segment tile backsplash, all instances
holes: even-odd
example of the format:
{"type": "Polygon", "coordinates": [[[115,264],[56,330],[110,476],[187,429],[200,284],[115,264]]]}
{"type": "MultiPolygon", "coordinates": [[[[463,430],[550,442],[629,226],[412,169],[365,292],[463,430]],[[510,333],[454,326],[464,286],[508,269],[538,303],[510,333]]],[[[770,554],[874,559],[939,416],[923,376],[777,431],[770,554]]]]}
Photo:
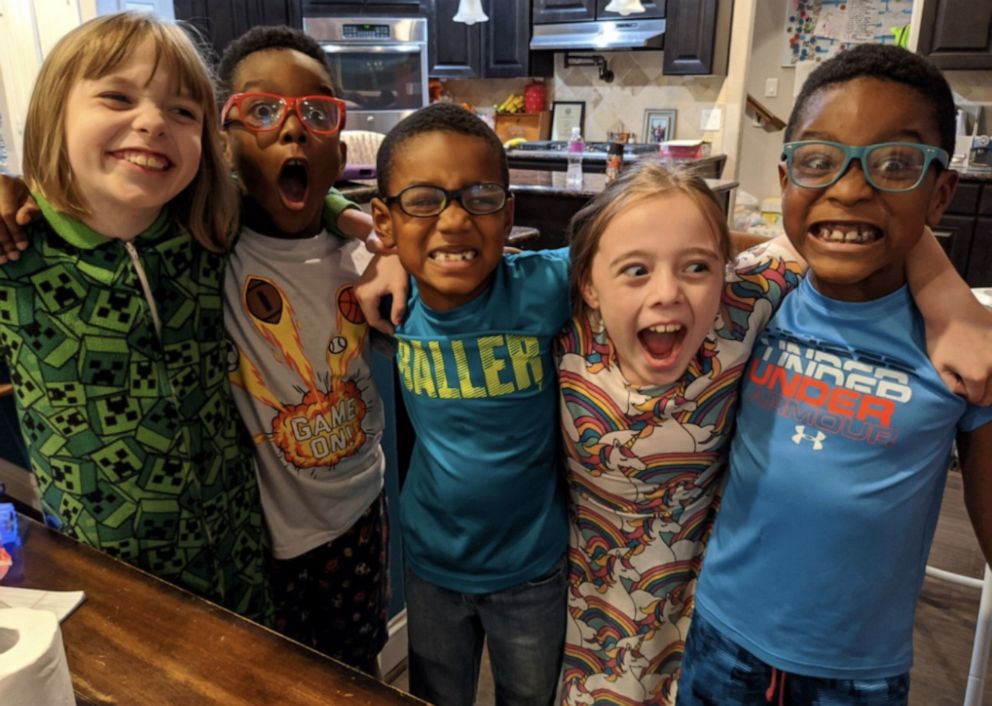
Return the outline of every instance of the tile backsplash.
{"type": "MultiPolygon", "coordinates": [[[[556,52],[554,77],[547,80],[549,106],[551,101],[582,101],[586,103],[584,135],[587,140],[605,140],[608,132],[622,129],[633,132],[642,142],[645,109],[677,109],[675,139],[713,138],[700,129],[701,111],[718,104],[724,80],[723,76],[663,76],[662,71],[663,52],[657,51],[618,51],[602,53],[615,77],[611,84],[598,79],[598,69],[593,66],[564,68],[564,54],[556,52]]],[[[449,80],[444,83],[455,100],[468,102],[481,108],[498,104],[508,93],[521,93],[531,79],[488,79],[484,80],[449,80]]]]}

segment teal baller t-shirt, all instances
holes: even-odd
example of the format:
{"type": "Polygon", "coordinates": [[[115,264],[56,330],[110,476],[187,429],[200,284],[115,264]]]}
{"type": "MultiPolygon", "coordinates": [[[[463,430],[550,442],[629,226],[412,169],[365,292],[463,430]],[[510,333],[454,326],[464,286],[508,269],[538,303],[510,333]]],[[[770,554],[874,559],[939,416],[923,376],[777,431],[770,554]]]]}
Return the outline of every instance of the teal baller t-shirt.
{"type": "Polygon", "coordinates": [[[426,306],[415,289],[409,303],[409,316],[397,330],[397,364],[404,401],[418,435],[401,498],[401,522],[408,567],[419,577],[444,588],[467,593],[484,593],[505,589],[547,573],[564,553],[567,541],[567,516],[559,469],[556,374],[551,349],[555,335],[570,316],[567,249],[506,255],[496,270],[492,286],[473,301],[450,311],[434,311],[426,306]]]}

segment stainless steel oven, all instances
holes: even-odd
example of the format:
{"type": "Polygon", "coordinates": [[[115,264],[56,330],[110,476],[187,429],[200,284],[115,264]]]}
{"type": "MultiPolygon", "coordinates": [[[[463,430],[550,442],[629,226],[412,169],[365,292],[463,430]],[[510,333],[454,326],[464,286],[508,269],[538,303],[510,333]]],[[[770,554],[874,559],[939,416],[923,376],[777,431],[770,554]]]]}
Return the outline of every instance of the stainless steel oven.
{"type": "Polygon", "coordinates": [[[316,39],[326,53],[336,94],[347,103],[347,130],[368,130],[385,133],[404,117],[428,104],[428,72],[427,19],[420,17],[399,18],[366,16],[361,18],[307,17],[303,19],[304,31],[316,39]]]}

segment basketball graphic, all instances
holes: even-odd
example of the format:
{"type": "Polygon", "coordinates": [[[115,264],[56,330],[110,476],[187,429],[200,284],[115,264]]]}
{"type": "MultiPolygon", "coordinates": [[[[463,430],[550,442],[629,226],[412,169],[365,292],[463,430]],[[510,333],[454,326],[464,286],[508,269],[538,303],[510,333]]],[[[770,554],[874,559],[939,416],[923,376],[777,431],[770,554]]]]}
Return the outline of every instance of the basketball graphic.
{"type": "Polygon", "coordinates": [[[348,286],[339,291],[337,303],[338,309],[348,322],[359,325],[366,323],[366,319],[361,309],[354,291],[354,287],[348,286]]]}
{"type": "Polygon", "coordinates": [[[244,289],[244,302],[247,309],[250,314],[261,321],[271,324],[279,323],[283,310],[283,302],[281,294],[276,287],[269,282],[258,278],[251,278],[244,289]]]}

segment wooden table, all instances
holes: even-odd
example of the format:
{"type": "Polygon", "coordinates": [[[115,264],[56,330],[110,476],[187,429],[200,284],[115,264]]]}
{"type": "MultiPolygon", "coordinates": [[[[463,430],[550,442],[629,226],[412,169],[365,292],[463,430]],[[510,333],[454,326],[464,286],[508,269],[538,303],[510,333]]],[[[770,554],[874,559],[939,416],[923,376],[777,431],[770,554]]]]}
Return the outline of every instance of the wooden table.
{"type": "Polygon", "coordinates": [[[281,706],[327,704],[356,706],[418,704],[423,702],[205,600],[63,536],[37,522],[19,516],[23,545],[12,553],[15,562],[3,585],[52,590],[85,590],[87,600],[60,625],[79,706],[139,704],[143,706],[175,706],[216,704],[277,705],[281,706]]]}

